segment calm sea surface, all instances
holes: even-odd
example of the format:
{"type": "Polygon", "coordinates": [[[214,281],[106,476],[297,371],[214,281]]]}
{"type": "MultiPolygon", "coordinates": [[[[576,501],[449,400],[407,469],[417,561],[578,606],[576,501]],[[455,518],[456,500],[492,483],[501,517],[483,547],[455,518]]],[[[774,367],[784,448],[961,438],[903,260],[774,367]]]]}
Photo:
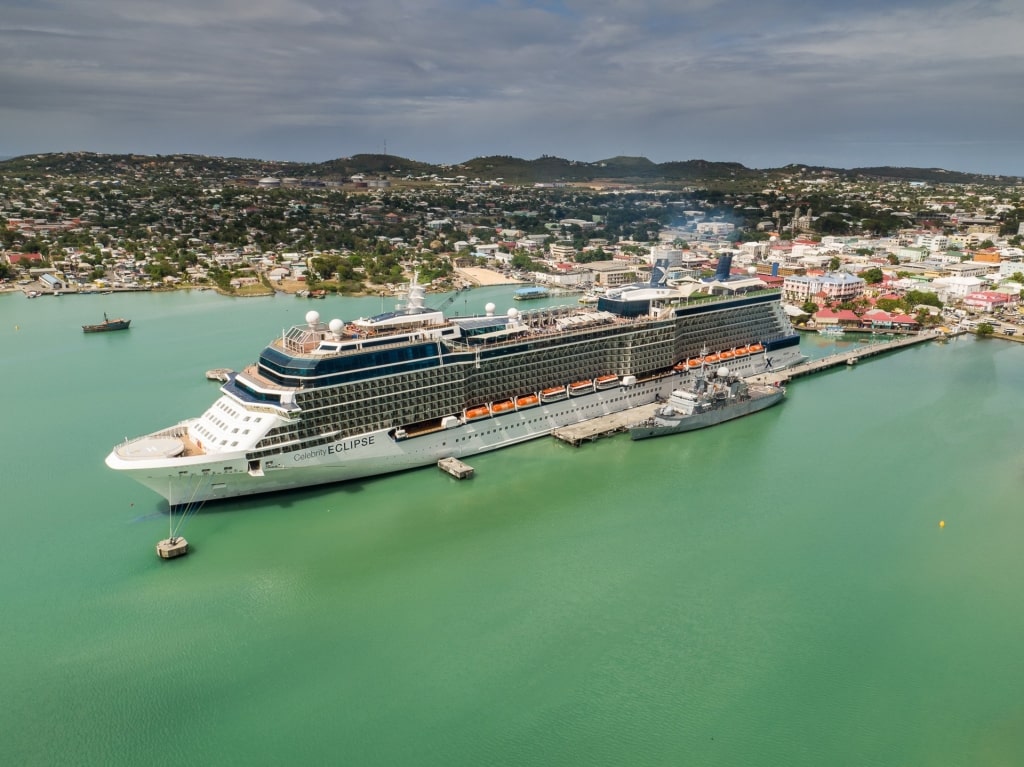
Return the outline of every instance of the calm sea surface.
{"type": "MultiPolygon", "coordinates": [[[[474,458],[475,479],[459,482],[432,468],[324,488],[204,507],[183,529],[194,549],[183,561],[158,561],[153,546],[169,529],[163,499],[104,467],[104,455],[119,441],[200,413],[218,395],[205,370],[249,364],[267,341],[315,307],[325,319],[376,313],[380,299],[230,299],[203,293],[0,298],[0,362],[3,555],[0,559],[0,763],[7,765],[405,765],[1016,765],[1024,763],[1024,543],[1023,345],[971,338],[916,347],[795,382],[787,402],[764,413],[700,432],[635,443],[622,435],[576,449],[547,438],[474,458]],[[103,312],[133,319],[130,332],[84,335],[79,326],[101,320],[103,312]]],[[[492,300],[501,312],[511,305],[512,288],[488,288],[457,296],[448,310],[473,312],[492,300]]],[[[805,353],[818,357],[854,342],[805,337],[805,353]]]]}

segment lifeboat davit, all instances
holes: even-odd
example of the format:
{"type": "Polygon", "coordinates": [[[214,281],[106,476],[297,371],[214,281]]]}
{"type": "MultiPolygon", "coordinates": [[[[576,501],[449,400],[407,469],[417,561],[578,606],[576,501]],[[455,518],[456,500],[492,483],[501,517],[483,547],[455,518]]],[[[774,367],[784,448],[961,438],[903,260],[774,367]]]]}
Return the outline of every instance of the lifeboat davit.
{"type": "Polygon", "coordinates": [[[537,394],[528,394],[516,398],[515,403],[516,408],[520,410],[536,406],[541,402],[537,394]]]}
{"type": "Polygon", "coordinates": [[[482,405],[466,409],[464,415],[466,421],[468,422],[477,420],[491,416],[490,408],[486,405],[482,405]]]}

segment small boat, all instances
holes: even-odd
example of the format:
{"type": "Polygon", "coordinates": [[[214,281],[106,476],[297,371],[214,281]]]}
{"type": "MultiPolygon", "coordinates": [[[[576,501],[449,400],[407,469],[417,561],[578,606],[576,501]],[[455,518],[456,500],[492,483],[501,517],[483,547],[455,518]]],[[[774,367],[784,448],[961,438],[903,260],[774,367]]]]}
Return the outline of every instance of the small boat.
{"type": "Polygon", "coordinates": [[[734,356],[734,352],[730,350],[724,350],[719,353],[719,361],[726,361],[732,359],[734,356]]]}
{"type": "Polygon", "coordinates": [[[83,332],[87,333],[102,332],[128,329],[131,321],[122,318],[110,319],[104,312],[104,319],[103,323],[91,325],[82,325],[83,332]]]}
{"type": "Polygon", "coordinates": [[[532,300],[546,298],[550,295],[549,288],[537,286],[535,287],[529,287],[516,290],[513,296],[514,300],[532,300]]]}
{"type": "Polygon", "coordinates": [[[695,369],[700,367],[703,363],[704,357],[695,357],[687,360],[687,365],[688,369],[695,369]]]}
{"type": "Polygon", "coordinates": [[[619,376],[612,374],[597,377],[595,380],[596,389],[600,390],[612,388],[619,384],[619,376]]]}
{"type": "Polygon", "coordinates": [[[518,410],[526,409],[538,405],[540,401],[539,396],[535,394],[521,395],[515,399],[515,405],[518,410]]]}
{"type": "Polygon", "coordinates": [[[749,353],[753,354],[758,353],[764,350],[763,344],[759,343],[750,344],[747,348],[749,353]]]}
{"type": "Polygon", "coordinates": [[[513,411],[515,408],[515,403],[511,400],[506,400],[500,402],[492,403],[490,410],[491,410],[492,415],[497,415],[501,413],[513,411]]]}
{"type": "Polygon", "coordinates": [[[464,415],[466,422],[477,420],[488,417],[492,414],[487,404],[466,409],[464,415]]]}
{"type": "Polygon", "coordinates": [[[561,387],[552,387],[542,390],[540,397],[542,402],[552,402],[564,399],[568,396],[565,386],[561,387]]]}
{"type": "Polygon", "coordinates": [[[737,347],[734,351],[734,357],[740,357],[747,356],[749,353],[748,347],[744,346],[742,347],[737,347]]]}
{"type": "Polygon", "coordinates": [[[594,389],[594,384],[592,380],[582,380],[574,382],[569,385],[568,390],[570,395],[577,396],[592,392],[594,389]]]}
{"type": "Polygon", "coordinates": [[[704,358],[704,363],[712,365],[718,363],[720,359],[720,355],[716,353],[708,355],[704,358]]]}

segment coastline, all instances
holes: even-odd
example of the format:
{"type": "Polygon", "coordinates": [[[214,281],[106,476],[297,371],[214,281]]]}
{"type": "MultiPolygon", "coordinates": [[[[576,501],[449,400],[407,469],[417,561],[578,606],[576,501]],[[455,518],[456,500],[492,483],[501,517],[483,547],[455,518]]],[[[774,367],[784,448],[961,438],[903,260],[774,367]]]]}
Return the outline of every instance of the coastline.
{"type": "MultiPolygon", "coordinates": [[[[180,285],[143,288],[105,288],[104,292],[118,293],[135,292],[168,292],[198,290],[196,291],[211,290],[221,295],[240,298],[269,296],[279,293],[293,295],[306,288],[306,283],[293,280],[288,280],[273,286],[257,285],[235,291],[226,291],[215,285],[180,285]]],[[[526,284],[523,280],[513,278],[484,267],[464,267],[455,269],[453,274],[471,287],[487,287],[517,284],[526,284]]],[[[40,295],[67,295],[90,294],[97,292],[94,288],[85,291],[74,288],[67,288],[56,293],[49,291],[42,291],[40,284],[20,285],[11,283],[0,285],[0,293],[17,292],[27,293],[31,290],[40,291],[40,295]]],[[[371,296],[390,291],[386,285],[367,285],[365,290],[352,293],[337,292],[337,296],[360,297],[371,296]]]]}

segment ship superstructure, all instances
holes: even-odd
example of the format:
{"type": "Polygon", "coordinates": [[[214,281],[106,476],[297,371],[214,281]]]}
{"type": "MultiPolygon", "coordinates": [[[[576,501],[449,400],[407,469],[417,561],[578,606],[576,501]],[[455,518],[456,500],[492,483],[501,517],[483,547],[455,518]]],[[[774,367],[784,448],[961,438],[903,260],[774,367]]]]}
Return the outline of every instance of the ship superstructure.
{"type": "Polygon", "coordinates": [[[704,349],[731,356],[730,368],[740,376],[786,367],[800,360],[799,340],[781,308],[779,293],[755,279],[633,286],[610,292],[594,306],[574,306],[496,313],[492,303],[481,316],[448,318],[425,305],[423,288],[413,279],[406,304],[376,317],[323,323],[315,310],[267,346],[253,365],[228,375],[220,396],[203,415],[117,446],[106,459],[107,465],[128,474],[167,499],[174,506],[328,483],[426,465],[447,457],[465,457],[549,434],[559,427],[667,398],[704,349]]]}

